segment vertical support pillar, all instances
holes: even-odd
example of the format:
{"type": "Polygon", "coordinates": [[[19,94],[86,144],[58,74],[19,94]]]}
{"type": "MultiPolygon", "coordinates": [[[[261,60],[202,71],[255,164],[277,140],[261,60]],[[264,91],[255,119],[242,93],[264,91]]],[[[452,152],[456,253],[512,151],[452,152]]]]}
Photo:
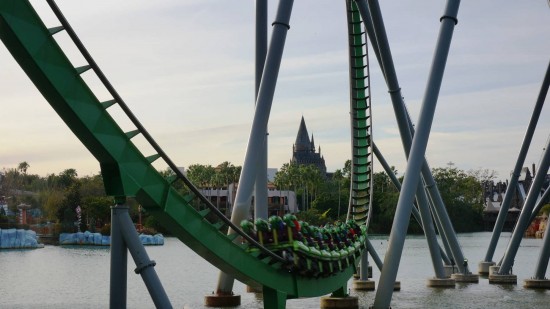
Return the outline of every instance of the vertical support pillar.
{"type": "Polygon", "coordinates": [[[127,248],[120,229],[118,218],[128,211],[128,206],[121,204],[117,204],[111,207],[111,235],[110,258],[110,296],[109,305],[111,309],[126,308],[127,296],[127,248]]]}
{"type": "MultiPolygon", "coordinates": [[[[239,225],[242,220],[246,219],[250,206],[253,188],[257,175],[258,157],[256,151],[264,146],[266,132],[278,75],[287,33],[290,27],[289,24],[293,4],[293,0],[280,0],[275,20],[272,24],[273,28],[271,40],[266,58],[264,70],[256,102],[256,107],[244,161],[239,181],[239,185],[236,193],[235,206],[232,213],[231,220],[234,224],[239,225]]],[[[216,294],[231,295],[233,287],[234,278],[220,271],[216,290],[216,294]]],[[[235,232],[230,229],[228,233],[232,234],[235,232]]]]}
{"type": "MultiPolygon", "coordinates": [[[[546,229],[544,233],[543,244],[536,267],[534,277],[524,280],[524,288],[550,289],[550,280],[546,279],[545,275],[546,273],[550,257],[550,224],[547,224],[546,229]]],[[[549,191],[547,188],[547,192],[549,191]]]]}
{"type": "Polygon", "coordinates": [[[150,259],[141,241],[128,212],[128,207],[120,208],[117,218],[120,233],[122,234],[124,241],[136,265],[135,273],[141,275],[142,278],[153,301],[156,308],[172,308],[171,304],[165,291],[154,269],[156,263],[150,259]]]}
{"type": "MultiPolygon", "coordinates": [[[[460,1],[448,0],[444,14],[441,20],[441,27],[424,97],[416,132],[413,139],[402,189],[398,202],[390,237],[390,244],[384,260],[384,264],[373,308],[378,309],[385,309],[390,307],[392,292],[392,287],[395,281],[398,269],[409,220],[413,204],[413,199],[417,188],[420,182],[420,174],[428,141],[430,131],[447,58],[458,11],[460,1]]],[[[377,0],[369,1],[371,14],[376,30],[380,30],[383,35],[385,31],[381,19],[381,13],[377,0]]]]}
{"type": "MultiPolygon", "coordinates": [[[[268,9],[267,0],[255,0],[256,6],[255,39],[255,102],[257,99],[259,90],[267,52],[267,45],[268,41],[267,36],[267,17],[268,9]]],[[[268,164],[268,133],[266,128],[264,145],[259,152],[259,161],[255,184],[254,214],[256,219],[258,218],[267,219],[268,215],[268,190],[267,186],[268,178],[267,172],[268,164]]]]}

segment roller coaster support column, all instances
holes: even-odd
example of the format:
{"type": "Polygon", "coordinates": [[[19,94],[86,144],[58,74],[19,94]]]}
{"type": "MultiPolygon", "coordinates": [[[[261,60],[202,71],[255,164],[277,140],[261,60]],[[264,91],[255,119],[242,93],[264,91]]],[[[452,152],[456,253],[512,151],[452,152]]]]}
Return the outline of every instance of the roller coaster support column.
{"type": "Polygon", "coordinates": [[[545,204],[545,202],[548,198],[550,195],[550,187],[549,187],[545,189],[545,190],[532,212],[529,222],[529,224],[534,221],[534,220],[542,208],[545,204]]]}
{"type": "MultiPolygon", "coordinates": [[[[375,155],[379,161],[390,178],[392,182],[398,191],[401,191],[401,184],[390,167],[380,151],[377,147],[373,141],[373,150],[375,155]]],[[[450,255],[450,251],[448,247],[448,244],[445,238],[442,238],[442,241],[445,247],[446,251],[439,247],[440,254],[445,264],[450,265],[450,261],[446,253],[450,255]]],[[[419,212],[417,208],[413,206],[412,211],[413,216],[423,229],[422,220],[419,212]]],[[[435,222],[438,223],[438,221],[435,222]]]]}
{"type": "MultiPolygon", "coordinates": [[[[436,278],[429,280],[428,285],[433,286],[437,284],[434,282],[445,282],[444,286],[454,287],[454,283],[449,280],[438,280],[446,278],[446,277],[442,262],[441,251],[438,245],[432,218],[430,213],[427,195],[425,191],[420,186],[416,191],[416,196],[419,203],[421,221],[429,246],[436,278]]],[[[387,40],[381,43],[380,36],[385,37],[385,32],[381,23],[382,27],[368,27],[376,29],[370,33],[374,33],[378,43],[384,46],[387,46],[388,53],[384,54],[382,50],[378,50],[377,56],[383,53],[383,57],[388,56],[391,63],[391,52],[389,52],[389,44],[387,44],[387,40]]],[[[372,25],[373,20],[378,17],[369,14],[369,10],[365,1],[357,1],[358,6],[366,25],[372,25]]],[[[392,64],[386,65],[385,60],[382,60],[383,67],[385,68],[386,78],[387,84],[395,83],[396,87],[395,89],[399,89],[396,75],[392,64]]],[[[402,125],[401,127],[406,130],[408,126],[402,125]]],[[[380,49],[381,45],[377,45],[380,49]]],[[[394,95],[392,92],[392,98],[394,95]]]]}
{"type": "MultiPolygon", "coordinates": [[[[366,13],[364,19],[366,28],[370,35],[371,40],[384,73],[389,90],[406,156],[408,156],[413,136],[412,123],[406,110],[394,67],[390,49],[379,7],[377,1],[368,0],[369,6],[377,6],[375,11],[372,7],[368,8],[364,5],[365,0],[356,1],[366,13]]],[[[427,184],[432,184],[426,187],[433,203],[434,216],[441,221],[442,235],[448,241],[454,261],[465,261],[452,226],[452,224],[446,212],[445,207],[437,188],[434,184],[433,177],[425,159],[422,168],[422,175],[427,184]]],[[[469,274],[468,268],[462,263],[458,263],[458,268],[461,274],[469,274]]],[[[443,21],[447,20],[449,16],[445,15],[441,20],[443,26],[443,21]]]]}
{"type": "Polygon", "coordinates": [[[150,260],[146,251],[140,240],[136,230],[128,212],[128,207],[122,204],[118,204],[111,208],[112,217],[111,224],[111,261],[110,308],[126,308],[126,279],[127,275],[126,270],[127,259],[126,248],[130,252],[136,265],[135,273],[140,274],[154,303],[156,308],[173,308],[153,267],[157,264],[154,261],[150,260]],[[115,295],[112,293],[120,293],[115,295]]]}
{"type": "Polygon", "coordinates": [[[495,264],[492,260],[499,238],[503,228],[516,187],[520,173],[522,168],[541,112],[549,88],[550,80],[550,62],[549,62],[544,79],[527,128],[518,156],[509,184],[506,191],[505,196],[503,201],[493,229],[493,233],[484,260],[479,263],[479,273],[489,274],[489,267],[495,264]]]}
{"type": "Polygon", "coordinates": [[[128,207],[121,204],[111,207],[111,235],[110,258],[110,308],[126,308],[127,294],[127,248],[120,230],[121,228],[118,222],[118,217],[123,215],[124,212],[128,213],[128,207]]]}
{"type": "Polygon", "coordinates": [[[512,278],[511,269],[522,238],[529,224],[529,221],[535,204],[540,194],[541,189],[550,166],[550,139],[545,146],[543,157],[535,176],[515,228],[513,232],[512,237],[508,245],[503,259],[499,269],[498,274],[489,274],[489,283],[510,283],[514,284],[517,282],[517,278],[512,278]]]}
{"type": "MultiPolygon", "coordinates": [[[[441,19],[441,26],[436,49],[429,76],[415,135],[414,135],[406,169],[403,187],[399,198],[390,236],[390,244],[384,260],[384,264],[373,308],[378,309],[385,309],[390,307],[393,286],[397,273],[407,230],[415,193],[420,181],[420,175],[428,140],[440,88],[454,28],[457,21],[456,17],[460,1],[449,0],[446,6],[444,15],[441,19]]],[[[373,20],[376,29],[385,34],[381,21],[381,14],[378,1],[369,1],[373,20]]],[[[383,45],[388,46],[387,39],[382,39],[383,45]]],[[[381,50],[381,54],[387,56],[391,55],[381,50]]]]}
{"type": "MultiPolygon", "coordinates": [[[[270,44],[265,63],[264,71],[257,99],[256,107],[253,122],[237,191],[234,210],[231,217],[231,221],[238,226],[242,220],[246,219],[249,211],[253,188],[257,173],[256,169],[258,162],[257,149],[260,149],[264,145],[268,122],[282,56],[287,33],[290,27],[289,22],[293,4],[293,0],[280,0],[275,20],[272,24],[273,28],[270,44]]],[[[234,278],[222,272],[219,277],[216,292],[219,295],[231,295],[234,281],[234,278]]],[[[230,229],[229,234],[235,233],[230,229]]]]}
{"type": "MultiPolygon", "coordinates": [[[[267,23],[268,7],[267,0],[255,0],[256,7],[255,36],[255,101],[257,100],[262,74],[264,67],[267,50],[267,42],[268,38],[267,31],[267,23]]],[[[266,128],[264,145],[258,153],[259,158],[258,167],[255,183],[255,189],[254,210],[255,218],[268,219],[268,192],[267,183],[268,177],[267,173],[268,163],[268,137],[267,126],[266,128]]]]}

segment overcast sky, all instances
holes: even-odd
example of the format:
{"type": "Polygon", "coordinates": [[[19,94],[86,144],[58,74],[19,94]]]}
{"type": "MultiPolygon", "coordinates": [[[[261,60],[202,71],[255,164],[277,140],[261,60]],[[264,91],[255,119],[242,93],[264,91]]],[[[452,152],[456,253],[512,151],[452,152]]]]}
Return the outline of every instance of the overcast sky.
{"type": "MultiPolygon", "coordinates": [[[[254,109],[254,1],[190,0],[79,1],[57,0],[58,5],[96,61],[137,117],[177,165],[186,167],[195,163],[217,165],[225,160],[242,166],[254,109]]],[[[550,9],[547,0],[464,0],[461,4],[427,151],[427,159],[432,167],[445,167],[449,161],[464,170],[485,168],[497,171],[499,179],[506,179],[513,168],[550,56],[550,9]]],[[[277,168],[290,160],[301,117],[304,116],[309,133],[313,134],[330,171],[341,168],[350,156],[348,68],[345,0],[295,0],[269,125],[269,167],[277,168]]],[[[0,45],[0,101],[2,105],[0,123],[0,169],[16,167],[19,162],[26,161],[30,164],[29,172],[42,175],[59,172],[67,168],[75,168],[81,176],[98,173],[100,166],[49,106],[4,47],[0,45]]],[[[418,116],[445,1],[431,0],[393,0],[380,2],[403,96],[415,122],[418,116]]],[[[389,96],[373,53],[370,53],[374,139],[390,164],[403,173],[406,164],[389,96]]],[[[525,165],[538,164],[550,132],[550,107],[545,105],[525,165]]],[[[55,35],[75,66],[85,65],[64,33],[55,35]]],[[[31,0],[49,28],[58,24],[44,1],[31,0]]],[[[111,99],[94,79],[92,72],[83,74],[101,101],[111,99]]],[[[269,20],[273,22],[277,1],[270,1],[269,20]]],[[[111,108],[114,117],[118,119],[116,108],[111,108]]]]}

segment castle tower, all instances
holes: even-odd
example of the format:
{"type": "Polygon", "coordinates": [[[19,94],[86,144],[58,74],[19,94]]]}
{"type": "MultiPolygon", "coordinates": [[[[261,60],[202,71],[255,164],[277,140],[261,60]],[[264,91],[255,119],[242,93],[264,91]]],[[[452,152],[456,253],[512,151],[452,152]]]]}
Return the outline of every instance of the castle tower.
{"type": "Polygon", "coordinates": [[[310,140],[309,136],[305,122],[304,117],[302,116],[298,132],[295,143],[293,146],[293,154],[291,162],[300,165],[308,165],[312,164],[318,167],[322,174],[326,176],[326,167],[324,158],[320,155],[320,145],[319,148],[319,153],[316,152],[313,135],[310,140]]]}

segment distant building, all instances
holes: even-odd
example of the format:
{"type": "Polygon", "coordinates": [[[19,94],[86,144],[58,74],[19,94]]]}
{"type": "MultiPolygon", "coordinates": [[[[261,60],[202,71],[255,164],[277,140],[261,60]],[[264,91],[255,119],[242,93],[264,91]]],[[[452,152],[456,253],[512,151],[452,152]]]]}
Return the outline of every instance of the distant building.
{"type": "Polygon", "coordinates": [[[308,132],[306,126],[305,121],[303,116],[302,116],[300,124],[295,143],[293,146],[293,153],[292,157],[291,162],[300,165],[310,165],[312,164],[319,168],[322,174],[323,175],[327,175],[327,171],[325,162],[324,158],[321,154],[321,148],[319,145],[319,152],[316,152],[313,134],[310,141],[308,132]]]}
{"type": "MultiPolygon", "coordinates": [[[[518,178],[518,182],[510,203],[508,212],[504,226],[502,231],[512,231],[519,217],[520,212],[524,205],[525,200],[530,189],[534,178],[535,165],[533,164],[532,168],[533,172],[527,167],[523,167],[518,178]]],[[[508,181],[495,183],[492,181],[484,183],[485,208],[483,212],[484,228],[488,231],[492,230],[496,221],[502,203],[506,192],[509,186],[508,181]]],[[[542,194],[542,192],[550,186],[550,174],[547,174],[541,191],[539,194],[539,199],[542,194]]]]}
{"type": "MultiPolygon", "coordinates": [[[[296,196],[294,191],[286,190],[277,190],[275,186],[271,183],[268,183],[268,216],[277,215],[282,216],[287,213],[294,213],[298,212],[298,208],[296,200],[296,196]]],[[[237,190],[237,184],[230,184],[229,186],[219,189],[200,189],[200,192],[211,201],[213,205],[214,205],[227,215],[230,215],[232,210],[237,190]]],[[[252,211],[253,207],[251,207],[251,218],[252,216],[252,211]]]]}

